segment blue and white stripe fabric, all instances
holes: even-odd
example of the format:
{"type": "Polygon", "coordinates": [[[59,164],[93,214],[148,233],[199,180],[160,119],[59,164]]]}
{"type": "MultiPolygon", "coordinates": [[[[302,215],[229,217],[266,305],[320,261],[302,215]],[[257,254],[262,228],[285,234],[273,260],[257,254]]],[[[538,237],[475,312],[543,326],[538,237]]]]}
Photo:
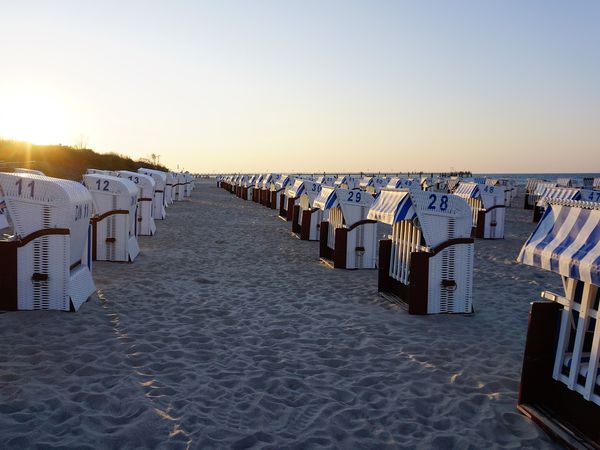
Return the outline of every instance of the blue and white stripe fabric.
{"type": "Polygon", "coordinates": [[[336,188],[329,186],[323,186],[323,187],[319,195],[314,201],[313,205],[321,210],[325,210],[330,209],[338,205],[337,196],[335,192],[336,188]]]}
{"type": "Polygon", "coordinates": [[[383,189],[371,207],[368,214],[368,219],[376,220],[380,222],[392,225],[397,222],[404,220],[411,220],[417,216],[409,192],[406,190],[401,191],[388,189],[383,189]]]}
{"type": "Polygon", "coordinates": [[[581,190],[576,188],[552,187],[546,187],[542,192],[536,206],[540,207],[545,208],[548,202],[554,200],[581,200],[581,190]]]}
{"type": "Polygon", "coordinates": [[[454,194],[462,198],[468,199],[469,198],[478,198],[480,195],[480,191],[479,187],[477,183],[465,182],[460,182],[458,186],[454,192],[454,194]]]}
{"type": "Polygon", "coordinates": [[[524,264],[537,267],[554,272],[567,277],[600,286],[600,207],[588,202],[551,202],[548,206],[544,215],[536,228],[521,250],[517,261],[524,264]]]}
{"type": "Polygon", "coordinates": [[[304,181],[298,178],[290,188],[288,188],[287,195],[290,198],[298,198],[304,191],[305,190],[304,181]]]}

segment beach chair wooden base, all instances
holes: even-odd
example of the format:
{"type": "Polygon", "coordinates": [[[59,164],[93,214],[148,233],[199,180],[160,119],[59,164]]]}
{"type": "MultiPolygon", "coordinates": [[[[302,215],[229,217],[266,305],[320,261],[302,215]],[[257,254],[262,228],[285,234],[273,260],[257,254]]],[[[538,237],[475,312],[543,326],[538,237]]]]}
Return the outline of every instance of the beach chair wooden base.
{"type": "Polygon", "coordinates": [[[552,378],[556,349],[554,345],[548,343],[557,343],[562,306],[556,302],[536,301],[531,304],[517,409],[538,424],[552,437],[570,448],[577,449],[600,449],[600,406],[593,402],[584,399],[582,395],[570,389],[563,383],[552,378]]]}
{"type": "Polygon", "coordinates": [[[315,227],[315,232],[312,233],[313,235],[311,240],[311,227],[313,223],[313,215],[318,211],[318,208],[314,208],[310,210],[304,210],[302,213],[302,223],[300,229],[300,239],[308,241],[313,240],[318,240],[319,236],[319,231],[320,225],[318,222],[315,227]]]}
{"type": "Polygon", "coordinates": [[[276,210],[277,208],[278,200],[277,202],[278,196],[278,192],[276,191],[270,191],[269,194],[270,199],[269,202],[269,207],[276,210]]]}
{"type": "Polygon", "coordinates": [[[391,239],[379,240],[378,288],[379,293],[394,303],[403,304],[410,314],[423,315],[428,314],[428,285],[429,259],[427,255],[421,252],[415,252],[411,255],[410,270],[410,283],[406,285],[395,279],[389,276],[392,246],[391,239]]]}
{"type": "Polygon", "coordinates": [[[300,210],[300,205],[294,205],[292,215],[292,233],[293,233],[299,236],[301,231],[301,225],[300,220],[302,212],[300,210]]]}

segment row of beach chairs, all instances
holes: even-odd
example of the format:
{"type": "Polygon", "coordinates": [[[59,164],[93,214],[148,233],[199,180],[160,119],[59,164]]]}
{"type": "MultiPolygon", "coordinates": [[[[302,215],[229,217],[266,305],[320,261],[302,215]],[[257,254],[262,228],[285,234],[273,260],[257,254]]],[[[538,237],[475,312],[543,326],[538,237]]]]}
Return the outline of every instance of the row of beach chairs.
{"type": "Polygon", "coordinates": [[[133,261],[139,253],[137,235],[153,236],[156,230],[155,220],[166,219],[166,206],[190,196],[194,186],[192,174],[174,173],[142,168],[136,172],[89,169],[80,182],[49,177],[38,171],[27,169],[16,169],[14,173],[0,173],[0,310],[77,310],[96,291],[92,276],[92,261],[133,261]]]}
{"type": "MultiPolygon", "coordinates": [[[[504,207],[509,206],[514,194],[507,195],[500,183],[486,180],[461,180],[451,186],[452,194],[432,189],[424,190],[422,184],[406,178],[374,183],[363,180],[353,188],[338,179],[268,175],[249,177],[244,181],[245,188],[261,194],[248,197],[279,210],[280,217],[292,223],[292,231],[302,239],[320,241],[320,257],[333,262],[333,267],[364,268],[378,267],[378,290],[388,298],[399,299],[407,305],[410,313],[471,312],[472,305],[473,237],[498,238],[504,233],[504,207]],[[377,258],[374,250],[378,223],[391,225],[391,235],[379,241],[377,258]],[[254,183],[259,179],[275,180],[272,187],[254,183]]],[[[518,256],[517,262],[555,272],[562,277],[564,293],[541,292],[541,300],[531,303],[518,404],[518,409],[539,424],[554,437],[571,448],[600,448],[600,330],[600,179],[585,180],[584,186],[576,186],[573,180],[562,179],[552,182],[527,183],[526,198],[534,188],[539,192],[533,202],[534,208],[544,208],[537,212],[539,222],[518,256]]],[[[218,185],[236,194],[236,179],[220,178],[218,185]]]]}
{"type": "Polygon", "coordinates": [[[554,200],[579,200],[593,202],[600,202],[600,178],[585,177],[581,183],[574,179],[568,178],[559,178],[554,181],[550,181],[538,179],[528,179],[525,186],[524,205],[524,209],[528,209],[533,210],[533,222],[538,223],[545,211],[549,201],[554,200]]]}
{"type": "Polygon", "coordinates": [[[428,184],[405,177],[307,176],[265,174],[218,177],[217,185],[245,200],[251,200],[279,211],[279,217],[291,223],[292,232],[302,240],[319,241],[319,257],[334,268],[351,269],[379,269],[379,291],[390,299],[404,304],[412,314],[454,313],[470,313],[472,308],[473,238],[493,239],[502,238],[504,233],[504,212],[513,195],[507,197],[504,186],[488,183],[484,180],[461,181],[454,186],[455,194],[448,193],[448,183],[444,180],[428,184]],[[378,241],[378,224],[385,224],[391,232],[387,238],[378,241]]]}

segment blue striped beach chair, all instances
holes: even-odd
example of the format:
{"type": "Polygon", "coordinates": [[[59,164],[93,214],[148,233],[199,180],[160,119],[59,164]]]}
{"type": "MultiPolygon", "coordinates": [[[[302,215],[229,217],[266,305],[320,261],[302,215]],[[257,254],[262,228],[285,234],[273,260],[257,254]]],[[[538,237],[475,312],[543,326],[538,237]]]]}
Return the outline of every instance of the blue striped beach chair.
{"type": "Polygon", "coordinates": [[[566,200],[549,200],[543,217],[523,247],[518,257],[518,262],[557,273],[562,277],[564,293],[541,292],[542,301],[533,302],[531,306],[518,405],[519,410],[536,421],[556,438],[574,448],[596,448],[600,445],[600,322],[598,315],[600,292],[600,203],[566,200]]]}
{"type": "Polygon", "coordinates": [[[385,297],[394,302],[406,305],[410,314],[462,313],[472,313],[472,288],[474,244],[471,236],[471,213],[467,202],[456,195],[412,190],[383,189],[368,213],[369,218],[392,226],[392,233],[388,239],[379,240],[378,290],[385,297]]]}

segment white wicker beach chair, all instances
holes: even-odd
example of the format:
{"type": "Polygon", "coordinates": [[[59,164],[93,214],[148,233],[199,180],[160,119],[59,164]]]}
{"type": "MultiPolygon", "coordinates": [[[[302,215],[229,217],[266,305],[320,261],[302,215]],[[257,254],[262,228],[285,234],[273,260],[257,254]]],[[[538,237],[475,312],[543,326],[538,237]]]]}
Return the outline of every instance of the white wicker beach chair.
{"type": "Polygon", "coordinates": [[[125,178],[121,178],[100,174],[85,174],[83,178],[83,183],[92,195],[94,203],[94,215],[91,220],[92,226],[92,259],[106,261],[133,261],[140,252],[136,235],[138,188],[133,182],[125,178]]]}
{"type": "Polygon", "coordinates": [[[153,218],[156,220],[162,220],[166,218],[166,212],[165,207],[168,205],[165,192],[166,192],[167,174],[166,172],[145,168],[140,168],[137,172],[150,176],[154,179],[155,183],[153,206],[153,218]]]}
{"type": "Polygon", "coordinates": [[[313,202],[314,207],[320,208],[323,219],[319,228],[320,259],[336,268],[353,269],[372,269],[376,267],[376,238],[377,226],[376,221],[367,219],[367,214],[373,202],[373,195],[356,189],[352,190],[323,186],[320,194],[313,202]]]}
{"type": "Polygon", "coordinates": [[[275,183],[275,187],[272,194],[271,207],[279,212],[279,217],[287,217],[287,208],[285,192],[287,188],[293,184],[297,176],[292,174],[286,174],[280,176],[275,183]]]}
{"type": "Polygon", "coordinates": [[[303,179],[296,179],[294,186],[290,191],[295,190],[290,194],[295,196],[295,202],[292,213],[292,232],[302,240],[319,240],[319,229],[322,216],[321,208],[315,207],[314,202],[322,190],[323,186],[314,181],[303,179]]]}
{"type": "Polygon", "coordinates": [[[90,271],[91,261],[89,253],[90,217],[92,213],[92,198],[87,189],[78,182],[25,173],[0,173],[0,196],[6,204],[10,233],[0,244],[0,308],[14,310],[77,310],[96,291],[90,271]]]}
{"type": "Polygon", "coordinates": [[[600,423],[600,319],[599,311],[600,291],[600,207],[599,203],[565,200],[549,200],[545,214],[523,247],[517,259],[521,263],[557,273],[563,278],[564,294],[542,292],[543,301],[534,302],[531,307],[518,406],[521,411],[541,424],[555,436],[573,448],[600,448],[600,435],[598,427],[600,423]]]}
{"type": "Polygon", "coordinates": [[[152,176],[146,175],[141,173],[128,171],[116,171],[118,177],[128,179],[137,185],[139,193],[138,197],[137,216],[137,235],[150,236],[154,235],[156,231],[156,227],[153,215],[153,209],[155,182],[152,176]]]}
{"type": "Polygon", "coordinates": [[[454,195],[405,189],[401,190],[383,189],[370,210],[367,218],[393,226],[391,238],[379,241],[379,291],[390,300],[406,304],[410,314],[461,313],[472,313],[472,285],[474,245],[471,237],[471,212],[468,204],[461,198],[454,195]]]}
{"type": "Polygon", "coordinates": [[[479,184],[467,182],[463,182],[455,189],[454,194],[464,199],[469,205],[471,209],[472,221],[472,236],[477,238],[486,239],[504,239],[505,210],[505,194],[504,189],[499,187],[488,184],[479,184]]]}

